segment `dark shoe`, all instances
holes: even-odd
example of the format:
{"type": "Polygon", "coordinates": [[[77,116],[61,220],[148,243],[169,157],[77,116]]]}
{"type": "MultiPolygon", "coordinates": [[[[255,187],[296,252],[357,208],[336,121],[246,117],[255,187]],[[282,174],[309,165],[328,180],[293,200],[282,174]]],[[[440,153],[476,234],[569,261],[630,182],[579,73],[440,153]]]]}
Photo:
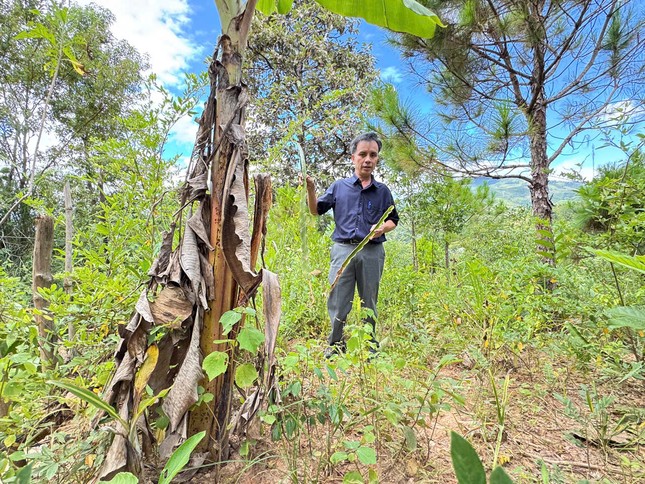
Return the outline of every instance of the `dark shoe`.
{"type": "Polygon", "coordinates": [[[378,349],[371,346],[368,349],[368,354],[367,361],[371,361],[378,357],[379,353],[379,351],[378,349]]]}
{"type": "Polygon", "coordinates": [[[327,347],[324,352],[324,355],[326,359],[330,359],[331,358],[335,355],[339,355],[345,352],[345,348],[346,349],[344,344],[334,344],[334,345],[327,347]]]}

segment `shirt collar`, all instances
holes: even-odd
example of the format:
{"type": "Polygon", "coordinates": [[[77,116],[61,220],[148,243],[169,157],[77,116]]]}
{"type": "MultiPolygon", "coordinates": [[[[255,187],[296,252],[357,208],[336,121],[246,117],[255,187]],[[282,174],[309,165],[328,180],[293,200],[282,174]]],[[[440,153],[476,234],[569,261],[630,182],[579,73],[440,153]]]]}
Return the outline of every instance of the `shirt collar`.
{"type": "MultiPolygon", "coordinates": [[[[352,185],[354,185],[361,182],[358,176],[354,173],[349,179],[352,185]]],[[[373,175],[372,176],[372,182],[371,186],[375,187],[373,188],[378,188],[381,184],[377,181],[373,175]]]]}

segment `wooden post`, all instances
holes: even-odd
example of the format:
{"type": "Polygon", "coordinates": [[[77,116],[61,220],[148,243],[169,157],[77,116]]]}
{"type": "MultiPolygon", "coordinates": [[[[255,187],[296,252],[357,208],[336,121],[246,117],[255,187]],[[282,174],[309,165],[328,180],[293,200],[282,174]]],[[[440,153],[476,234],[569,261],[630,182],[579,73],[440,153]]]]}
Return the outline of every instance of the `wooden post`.
{"type": "MultiPolygon", "coordinates": [[[[73,268],[73,251],[72,247],[73,231],[73,210],[70,186],[69,181],[66,181],[64,189],[65,217],[66,222],[65,229],[65,276],[63,284],[65,292],[71,297],[72,289],[72,279],[71,275],[73,268]]],[[[73,343],[75,336],[75,329],[73,321],[71,319],[68,326],[68,342],[73,343]]],[[[72,352],[74,351],[72,345],[72,352]]]]}
{"type": "Polygon", "coordinates": [[[53,281],[51,269],[53,246],[53,232],[54,222],[52,217],[46,216],[38,216],[36,220],[35,241],[33,255],[32,294],[35,311],[35,319],[38,327],[40,352],[43,365],[53,365],[54,361],[53,344],[55,334],[53,320],[47,313],[48,302],[38,292],[38,288],[49,288],[53,281]]]}

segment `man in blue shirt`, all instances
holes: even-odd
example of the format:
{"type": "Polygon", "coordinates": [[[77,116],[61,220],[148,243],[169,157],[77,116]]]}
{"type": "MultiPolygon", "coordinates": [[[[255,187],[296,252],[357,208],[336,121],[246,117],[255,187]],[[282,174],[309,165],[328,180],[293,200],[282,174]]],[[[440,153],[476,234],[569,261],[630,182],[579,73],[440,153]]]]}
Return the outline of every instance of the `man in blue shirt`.
{"type": "MultiPolygon", "coordinates": [[[[388,208],[394,205],[392,194],[386,185],[375,180],[373,174],[378,162],[379,154],[382,144],[375,133],[365,133],[355,138],[350,145],[351,160],[354,168],[354,175],[348,178],[335,181],[320,198],[316,199],[314,179],[307,176],[308,207],[313,215],[321,215],[333,208],[335,227],[332,237],[334,244],[331,250],[331,264],[328,281],[332,284],[341,265],[362,239],[368,235],[388,208]]],[[[370,241],[352,260],[330,293],[327,305],[331,323],[331,332],[328,339],[329,347],[325,353],[326,358],[344,348],[343,331],[346,319],[351,309],[355,288],[358,289],[362,307],[371,309],[375,317],[379,286],[385,258],[383,243],[386,239],[385,234],[395,228],[399,219],[395,207],[385,221],[375,232],[370,241]]],[[[372,326],[372,340],[377,345],[374,335],[375,320],[369,316],[368,321],[372,326]]]]}

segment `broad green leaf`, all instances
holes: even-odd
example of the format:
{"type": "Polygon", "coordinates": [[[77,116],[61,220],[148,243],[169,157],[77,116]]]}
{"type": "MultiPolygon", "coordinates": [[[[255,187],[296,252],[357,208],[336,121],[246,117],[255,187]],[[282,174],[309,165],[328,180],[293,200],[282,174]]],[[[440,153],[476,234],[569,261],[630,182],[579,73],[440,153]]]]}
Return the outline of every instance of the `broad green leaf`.
{"type": "Polygon", "coordinates": [[[236,369],[235,376],[235,382],[239,387],[243,388],[247,388],[251,386],[258,377],[257,369],[250,363],[246,363],[241,365],[236,369]]]}
{"type": "Polygon", "coordinates": [[[222,324],[223,328],[223,333],[224,335],[228,334],[236,323],[240,321],[242,317],[240,313],[233,310],[229,310],[222,315],[220,319],[220,323],[222,324]]]}
{"type": "Polygon", "coordinates": [[[256,7],[256,10],[258,10],[267,16],[272,14],[277,11],[277,0],[258,0],[256,7]]]}
{"type": "Polygon", "coordinates": [[[61,381],[50,380],[46,383],[60,387],[68,391],[84,401],[94,406],[99,409],[104,411],[114,419],[120,421],[125,428],[128,428],[128,424],[123,420],[121,418],[113,407],[91,391],[84,388],[82,388],[70,383],[61,381]]]}
{"type": "Polygon", "coordinates": [[[286,14],[287,13],[291,10],[293,6],[294,0],[278,0],[278,5],[277,7],[278,13],[282,14],[286,14]]]}
{"type": "Polygon", "coordinates": [[[349,17],[360,17],[372,24],[398,32],[407,33],[428,39],[433,36],[437,25],[444,26],[436,14],[414,0],[315,0],[321,5],[334,13],[349,17]]]}
{"type": "Polygon", "coordinates": [[[417,446],[417,440],[415,431],[411,428],[406,426],[407,427],[403,427],[403,432],[405,440],[405,447],[408,451],[412,452],[416,450],[417,446]]]}
{"type": "Polygon", "coordinates": [[[193,451],[206,434],[207,432],[203,431],[189,438],[175,450],[161,472],[158,482],[160,484],[170,484],[172,480],[185,466],[189,462],[190,456],[193,451]]]}
{"type": "Polygon", "coordinates": [[[513,484],[513,482],[507,474],[503,468],[498,466],[493,471],[490,476],[490,484],[513,484]]]}
{"type": "Polygon", "coordinates": [[[645,256],[630,256],[614,251],[602,250],[587,248],[588,251],[606,260],[640,272],[645,273],[645,256]]]}
{"type": "Polygon", "coordinates": [[[109,481],[106,481],[106,484],[138,484],[139,480],[135,475],[129,472],[120,472],[114,476],[114,478],[109,481]]]}
{"type": "Polygon", "coordinates": [[[16,473],[14,483],[17,484],[31,484],[31,475],[32,473],[33,461],[26,466],[21,469],[16,473]]]}
{"type": "Polygon", "coordinates": [[[257,353],[260,346],[264,342],[265,338],[264,333],[255,328],[251,327],[245,326],[240,332],[236,338],[240,345],[240,348],[244,349],[254,354],[257,353]]]}
{"type": "Polygon", "coordinates": [[[356,453],[360,462],[365,465],[371,465],[376,464],[377,460],[376,453],[374,449],[369,447],[361,446],[356,451],[356,453]]]}
{"type": "Polygon", "coordinates": [[[224,352],[215,351],[206,356],[207,357],[203,360],[202,367],[206,373],[209,379],[212,380],[225,372],[228,365],[228,354],[224,352]]]}
{"type": "Polygon", "coordinates": [[[628,327],[637,331],[645,331],[645,308],[639,307],[615,307],[605,311],[605,313],[609,318],[608,328],[611,329],[620,329],[618,328],[628,327]]]}
{"type": "Polygon", "coordinates": [[[363,484],[364,482],[362,475],[357,471],[352,471],[347,473],[346,473],[343,478],[343,483],[346,484],[363,484]]]}
{"type": "Polygon", "coordinates": [[[20,396],[24,394],[24,388],[22,384],[15,382],[8,381],[10,382],[5,383],[3,387],[1,396],[6,399],[11,399],[20,396]]]}
{"type": "Polygon", "coordinates": [[[338,464],[340,462],[346,461],[348,457],[348,453],[340,451],[336,451],[338,452],[334,452],[330,458],[330,461],[332,465],[338,464]]]}
{"type": "Polygon", "coordinates": [[[469,442],[455,432],[451,432],[451,455],[453,467],[459,484],[486,484],[486,476],[484,468],[476,452],[469,442]]]}

